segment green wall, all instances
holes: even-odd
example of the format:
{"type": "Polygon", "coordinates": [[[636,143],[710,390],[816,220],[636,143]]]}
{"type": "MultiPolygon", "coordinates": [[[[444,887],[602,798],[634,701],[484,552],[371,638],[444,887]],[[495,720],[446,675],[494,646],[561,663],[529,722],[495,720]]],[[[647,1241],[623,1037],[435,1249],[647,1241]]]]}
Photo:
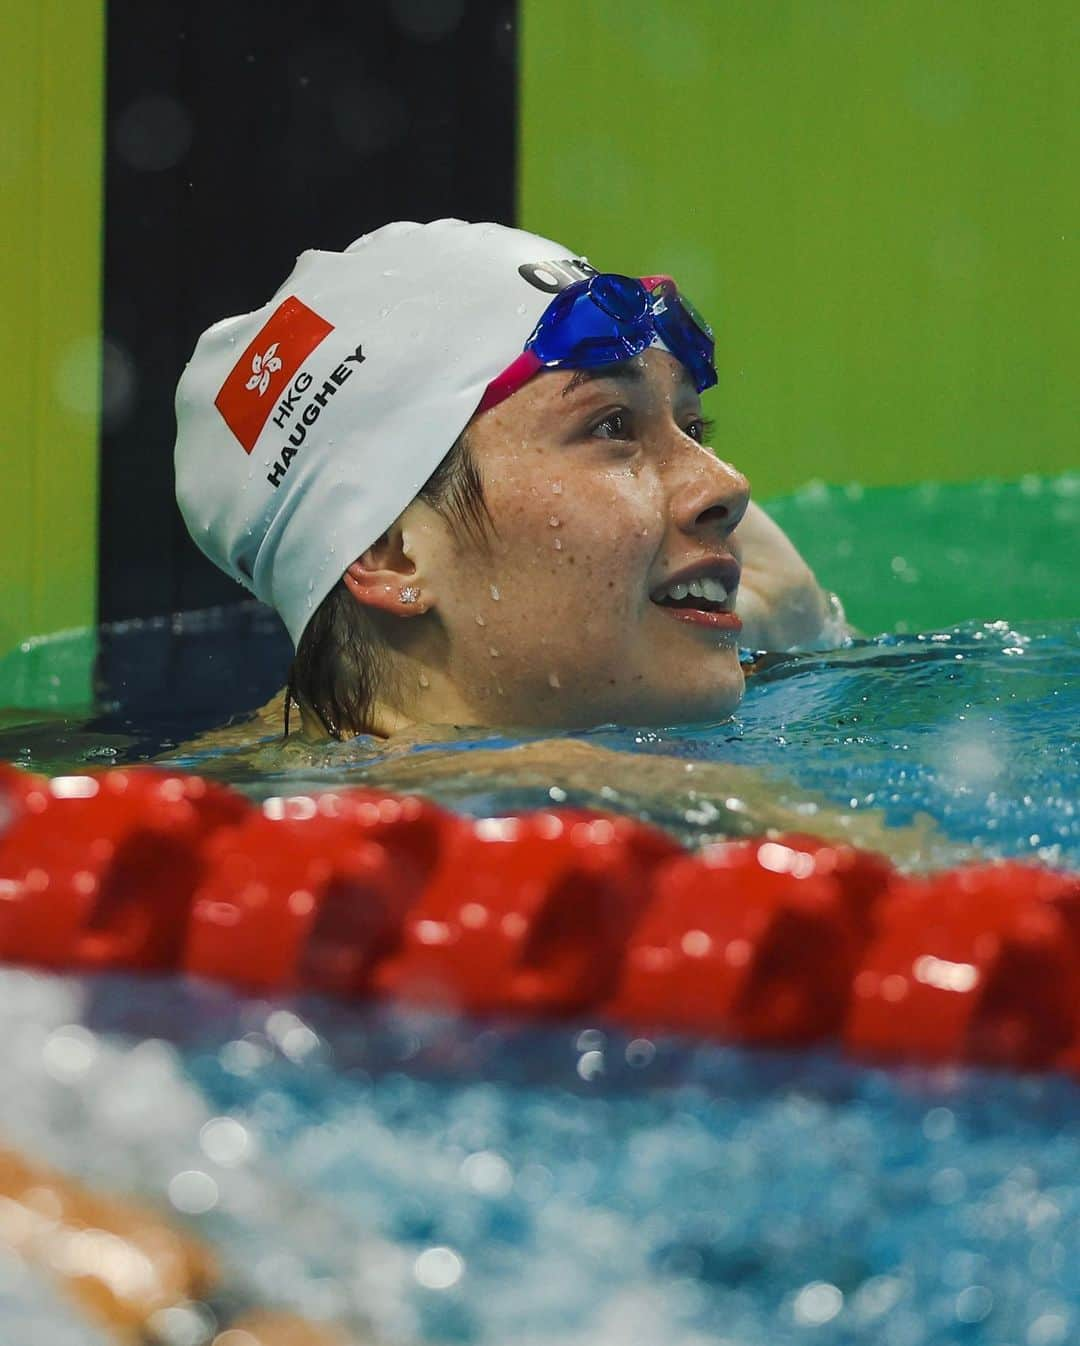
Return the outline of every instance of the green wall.
{"type": "Polygon", "coordinates": [[[584,251],[604,269],[673,272],[717,330],[721,382],[706,403],[718,423],[716,446],[746,469],[759,495],[767,496],[812,479],[887,484],[1052,472],[1080,462],[1080,8],[1073,0],[646,0],[523,0],[520,223],[584,251]]]}
{"type": "Polygon", "coordinates": [[[96,595],[98,413],[99,397],[104,5],[98,0],[0,0],[0,293],[3,299],[0,333],[0,657],[26,636],[94,622],[96,595]]]}

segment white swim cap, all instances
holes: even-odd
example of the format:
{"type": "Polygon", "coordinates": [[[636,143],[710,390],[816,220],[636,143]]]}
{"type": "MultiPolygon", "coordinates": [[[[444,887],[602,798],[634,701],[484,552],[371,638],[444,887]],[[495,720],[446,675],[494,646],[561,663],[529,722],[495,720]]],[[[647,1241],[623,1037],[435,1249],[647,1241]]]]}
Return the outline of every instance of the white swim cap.
{"type": "Polygon", "coordinates": [[[175,467],[178,502],[192,538],[212,561],[280,613],[295,644],[316,608],[354,559],[374,543],[415,497],[472,417],[488,384],[515,358],[556,292],[581,277],[574,254],[550,240],[495,224],[472,224],[450,219],[425,224],[398,221],[360,238],[343,252],[305,251],[286,282],[264,308],[222,321],[203,333],[177,387],[175,467]]]}

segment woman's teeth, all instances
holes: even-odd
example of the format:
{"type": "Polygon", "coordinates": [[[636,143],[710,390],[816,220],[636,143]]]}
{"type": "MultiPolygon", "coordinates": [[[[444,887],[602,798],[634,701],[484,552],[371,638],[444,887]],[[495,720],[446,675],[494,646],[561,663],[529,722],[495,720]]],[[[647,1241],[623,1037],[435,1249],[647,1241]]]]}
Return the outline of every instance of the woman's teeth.
{"type": "Polygon", "coordinates": [[[670,586],[660,594],[658,601],[662,602],[668,600],[680,601],[689,597],[696,597],[713,603],[722,604],[727,600],[728,593],[723,584],[717,580],[707,578],[687,583],[676,583],[670,586]]]}

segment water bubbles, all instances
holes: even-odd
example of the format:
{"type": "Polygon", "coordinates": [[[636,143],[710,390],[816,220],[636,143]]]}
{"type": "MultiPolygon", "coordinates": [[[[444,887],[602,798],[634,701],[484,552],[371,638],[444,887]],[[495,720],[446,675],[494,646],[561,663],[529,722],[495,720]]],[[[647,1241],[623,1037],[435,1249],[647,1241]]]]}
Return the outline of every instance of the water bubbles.
{"type": "Polygon", "coordinates": [[[950,1138],[955,1130],[955,1115],[950,1109],[943,1107],[937,1107],[928,1111],[923,1120],[922,1129],[924,1136],[932,1142],[939,1142],[950,1138]]]}
{"type": "Polygon", "coordinates": [[[890,1313],[903,1297],[905,1292],[905,1283],[899,1276],[879,1275],[869,1278],[860,1285],[853,1296],[851,1305],[852,1313],[857,1322],[865,1323],[881,1318],[890,1313]]]}
{"type": "Polygon", "coordinates": [[[587,1028],[582,1030],[576,1035],[574,1044],[576,1051],[585,1052],[602,1049],[606,1044],[606,1034],[601,1030],[593,1028],[587,1028]]]}
{"type": "Polygon", "coordinates": [[[554,495],[561,495],[563,492],[563,484],[561,480],[554,480],[551,484],[551,490],[554,495]]]}
{"type": "Polygon", "coordinates": [[[828,1282],[817,1281],[805,1284],[795,1297],[793,1304],[792,1311],[795,1322],[803,1326],[820,1326],[833,1320],[843,1309],[844,1296],[838,1287],[828,1282]]]}
{"type": "Polygon", "coordinates": [[[426,689],[430,687],[430,680],[427,674],[421,671],[418,677],[418,684],[422,689],[426,689]]]}
{"type": "Polygon", "coordinates": [[[958,1321],[964,1323],[977,1323],[983,1321],[990,1313],[993,1307],[994,1298],[992,1293],[987,1287],[980,1285],[971,1285],[963,1290],[956,1298],[955,1313],[958,1321]]]}
{"type": "Polygon", "coordinates": [[[627,1064],[634,1069],[643,1069],[652,1063],[656,1055],[656,1046],[651,1040],[644,1038],[638,1038],[630,1041],[625,1048],[624,1054],[627,1064]]]}
{"type": "Polygon", "coordinates": [[[493,601],[500,601],[501,596],[499,588],[495,585],[491,584],[489,589],[490,595],[493,601]]]}
{"type": "Polygon", "coordinates": [[[249,1155],[251,1148],[251,1136],[248,1130],[242,1123],[231,1117],[223,1116],[213,1118],[204,1124],[199,1133],[200,1146],[207,1158],[221,1167],[233,1167],[243,1162],[249,1155]]]}
{"type": "Polygon", "coordinates": [[[418,1283],[427,1289],[436,1290],[445,1290],[456,1284],[460,1279],[464,1271],[464,1260],[451,1248],[444,1246],[437,1246],[426,1249],[418,1256],[414,1265],[414,1275],[418,1283]]]}
{"type": "Polygon", "coordinates": [[[562,685],[558,673],[554,671],[548,673],[547,681],[549,686],[553,689],[561,689],[562,685]]]}
{"type": "Polygon", "coordinates": [[[561,551],[563,546],[562,539],[557,536],[553,540],[553,546],[555,551],[561,551]]]}
{"type": "Polygon", "coordinates": [[[473,1190],[483,1195],[497,1197],[504,1196],[509,1193],[513,1185],[513,1174],[507,1161],[499,1154],[493,1151],[487,1150],[471,1153],[462,1163],[460,1171],[463,1179],[473,1190]]]}
{"type": "Polygon", "coordinates": [[[561,526],[561,520],[557,515],[553,514],[548,519],[548,526],[552,528],[557,528],[561,526]]]}
{"type": "MultiPolygon", "coordinates": [[[[237,1334],[229,1332],[215,1338],[216,1319],[213,1313],[206,1305],[196,1302],[187,1302],[166,1307],[153,1313],[147,1321],[146,1325],[153,1340],[164,1346],[207,1346],[212,1340],[231,1346],[227,1339],[237,1334]]],[[[242,1340],[248,1333],[239,1333],[242,1340]]]]}
{"type": "Polygon", "coordinates": [[[945,1167],[932,1174],[927,1185],[928,1194],[933,1202],[940,1205],[952,1205],[962,1200],[967,1192],[967,1181],[964,1172],[955,1167],[945,1167]]]}
{"type": "Polygon", "coordinates": [[[200,1170],[187,1170],[176,1174],[169,1182],[167,1190],[169,1200],[176,1209],[184,1214],[195,1215],[204,1214],[217,1204],[219,1197],[218,1184],[210,1175],[200,1170]]]}
{"type": "Polygon", "coordinates": [[[95,1036],[81,1024],[70,1024],[56,1030],[47,1038],[42,1050],[42,1062],[47,1073],[54,1079],[61,1082],[71,1082],[80,1078],[88,1072],[97,1057],[97,1042],[95,1036]]]}
{"type": "Polygon", "coordinates": [[[272,1052],[266,1040],[256,1035],[248,1035],[243,1038],[227,1042],[219,1050],[218,1059],[222,1067],[227,1073],[240,1077],[251,1076],[268,1064],[272,1057],[272,1052]]]}
{"type": "Polygon", "coordinates": [[[581,1079],[587,1082],[592,1082],[602,1075],[604,1071],[604,1055],[602,1051],[594,1049],[584,1052],[577,1061],[576,1070],[581,1079]]]}
{"type": "Polygon", "coordinates": [[[1069,1330],[1069,1318],[1064,1311],[1042,1313],[1032,1321],[1027,1332],[1027,1346],[1062,1346],[1067,1339],[1069,1330]]]}
{"type": "Polygon", "coordinates": [[[489,646],[489,656],[492,658],[500,658],[500,652],[497,648],[493,646],[489,646]]]}
{"type": "Polygon", "coordinates": [[[301,1063],[321,1046],[321,1040],[317,1034],[295,1014],[286,1010],[275,1010],[268,1017],[266,1023],[267,1036],[275,1042],[284,1056],[297,1063],[301,1063]]]}
{"type": "Polygon", "coordinates": [[[478,613],[475,616],[475,621],[478,626],[482,627],[486,625],[486,620],[482,614],[478,613]]]}

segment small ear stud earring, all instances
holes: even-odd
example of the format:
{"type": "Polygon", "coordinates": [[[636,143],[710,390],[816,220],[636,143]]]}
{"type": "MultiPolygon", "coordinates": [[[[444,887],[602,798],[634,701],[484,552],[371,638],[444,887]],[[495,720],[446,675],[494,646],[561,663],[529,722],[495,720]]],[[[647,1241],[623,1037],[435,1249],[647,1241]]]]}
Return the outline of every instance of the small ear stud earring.
{"type": "Polygon", "coordinates": [[[399,595],[400,601],[405,604],[415,604],[418,600],[420,596],[419,589],[413,586],[403,586],[400,590],[399,595]]]}

